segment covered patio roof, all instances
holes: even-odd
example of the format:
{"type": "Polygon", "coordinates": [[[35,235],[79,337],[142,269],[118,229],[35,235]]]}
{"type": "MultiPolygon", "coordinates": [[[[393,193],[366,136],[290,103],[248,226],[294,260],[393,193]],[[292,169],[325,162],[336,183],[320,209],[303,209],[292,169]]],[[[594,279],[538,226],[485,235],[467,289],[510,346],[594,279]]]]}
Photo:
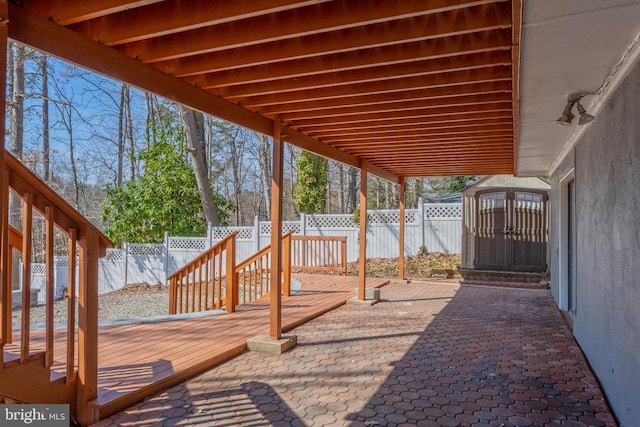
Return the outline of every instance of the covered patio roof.
{"type": "Polygon", "coordinates": [[[519,54],[521,19],[521,0],[453,0],[382,2],[373,0],[341,1],[312,0],[210,1],[108,0],[87,2],[83,0],[27,0],[9,2],[9,37],[15,40],[106,75],[262,133],[272,134],[273,121],[281,121],[286,142],[356,167],[367,161],[369,172],[398,183],[400,177],[419,176],[513,173],[517,141],[519,54]]]}
{"type": "Polygon", "coordinates": [[[582,128],[554,126],[568,94],[589,92],[582,104],[596,112],[604,94],[640,31],[640,2],[636,0],[449,0],[417,1],[243,0],[231,1],[175,0],[9,0],[9,38],[103,74],[262,133],[273,135],[273,121],[281,121],[286,142],[358,168],[367,160],[368,171],[396,183],[400,177],[508,173],[532,176],[549,174],[558,156],[569,149],[582,128]]]}

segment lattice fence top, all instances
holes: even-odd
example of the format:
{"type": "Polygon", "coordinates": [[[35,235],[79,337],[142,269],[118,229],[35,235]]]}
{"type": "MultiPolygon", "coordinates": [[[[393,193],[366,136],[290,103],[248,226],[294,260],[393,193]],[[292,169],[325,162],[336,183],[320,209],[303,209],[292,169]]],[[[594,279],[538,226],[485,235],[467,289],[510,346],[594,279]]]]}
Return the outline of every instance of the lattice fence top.
{"type": "MultiPolygon", "coordinates": [[[[301,226],[299,221],[283,221],[282,225],[282,229],[283,233],[291,231],[298,235],[301,231],[301,226]]],[[[271,222],[260,222],[259,227],[260,235],[270,235],[271,231],[271,222]]]]}
{"type": "MultiPolygon", "coordinates": [[[[400,215],[399,210],[369,210],[368,212],[369,216],[368,223],[373,224],[398,224],[400,221],[400,215]]],[[[405,210],[405,223],[411,224],[417,222],[417,210],[405,210]]]]}
{"type": "Polygon", "coordinates": [[[169,237],[168,242],[169,250],[198,250],[202,251],[206,248],[207,244],[207,238],[183,237],[169,237]]]}
{"type": "Polygon", "coordinates": [[[34,275],[46,275],[46,265],[44,264],[38,263],[35,263],[31,264],[31,274],[34,275]]]}
{"type": "Polygon", "coordinates": [[[103,259],[103,260],[115,262],[122,261],[124,261],[125,255],[125,251],[122,249],[107,249],[106,254],[106,255],[103,259]]]}
{"type": "Polygon", "coordinates": [[[462,204],[456,203],[444,203],[442,204],[424,204],[424,218],[462,218],[462,204]]]}
{"type": "Polygon", "coordinates": [[[283,222],[282,227],[282,232],[285,233],[291,231],[295,232],[293,233],[295,234],[299,234],[301,230],[301,226],[299,222],[295,221],[297,222],[283,222]]]}
{"type": "Polygon", "coordinates": [[[351,215],[310,215],[306,217],[307,227],[314,228],[352,228],[357,226],[351,220],[351,215]]]}
{"type": "Polygon", "coordinates": [[[68,266],[69,264],[68,257],[63,257],[57,256],[55,257],[54,258],[54,265],[57,267],[61,267],[68,266]]]}
{"type": "Polygon", "coordinates": [[[270,234],[271,230],[271,226],[270,222],[260,222],[259,225],[259,229],[260,235],[266,235],[270,234]]]}
{"type": "Polygon", "coordinates": [[[253,227],[216,227],[212,229],[212,238],[217,241],[222,239],[228,236],[233,232],[238,232],[237,239],[240,240],[253,240],[254,231],[253,227]]]}
{"type": "Polygon", "coordinates": [[[127,248],[130,255],[143,255],[147,256],[148,255],[161,256],[164,251],[164,245],[152,244],[128,244],[127,248]]]}

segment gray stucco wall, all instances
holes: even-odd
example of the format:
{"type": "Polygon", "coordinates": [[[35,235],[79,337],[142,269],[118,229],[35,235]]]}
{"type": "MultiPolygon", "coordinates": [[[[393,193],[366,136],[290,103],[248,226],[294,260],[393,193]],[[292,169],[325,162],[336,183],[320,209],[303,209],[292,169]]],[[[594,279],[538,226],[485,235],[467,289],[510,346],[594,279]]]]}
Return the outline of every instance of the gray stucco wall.
{"type": "Polygon", "coordinates": [[[577,310],[574,316],[574,334],[602,384],[614,411],[623,426],[640,426],[640,63],[636,63],[632,71],[613,95],[575,147],[575,152],[566,158],[552,177],[551,254],[552,293],[556,299],[561,294],[558,255],[560,240],[558,233],[560,198],[559,187],[560,179],[575,165],[576,204],[577,310]]]}

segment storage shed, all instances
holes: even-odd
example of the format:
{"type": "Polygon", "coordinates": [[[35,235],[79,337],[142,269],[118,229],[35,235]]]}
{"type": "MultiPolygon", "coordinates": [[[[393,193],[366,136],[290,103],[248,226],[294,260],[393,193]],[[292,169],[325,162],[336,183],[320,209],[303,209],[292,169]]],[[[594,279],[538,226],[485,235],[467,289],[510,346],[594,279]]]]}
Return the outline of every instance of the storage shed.
{"type": "Polygon", "coordinates": [[[461,265],[462,269],[525,272],[546,272],[548,268],[548,193],[550,186],[546,180],[537,177],[521,178],[510,175],[493,175],[485,177],[462,191],[463,199],[463,219],[461,265]]]}

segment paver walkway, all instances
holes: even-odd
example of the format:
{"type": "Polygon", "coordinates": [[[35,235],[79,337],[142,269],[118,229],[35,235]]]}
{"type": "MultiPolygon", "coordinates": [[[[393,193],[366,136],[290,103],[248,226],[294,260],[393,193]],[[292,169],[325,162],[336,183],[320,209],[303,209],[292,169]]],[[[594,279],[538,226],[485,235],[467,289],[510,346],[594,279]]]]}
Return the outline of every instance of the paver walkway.
{"type": "Polygon", "coordinates": [[[197,377],[100,422],[98,426],[161,426],[178,425],[201,426],[260,426],[264,425],[299,426],[362,426],[367,425],[416,426],[594,426],[615,425],[601,391],[579,348],[561,319],[548,291],[490,288],[442,283],[393,284],[382,288],[382,301],[372,307],[346,305],[295,329],[300,345],[287,353],[277,356],[248,352],[197,377]]]}

